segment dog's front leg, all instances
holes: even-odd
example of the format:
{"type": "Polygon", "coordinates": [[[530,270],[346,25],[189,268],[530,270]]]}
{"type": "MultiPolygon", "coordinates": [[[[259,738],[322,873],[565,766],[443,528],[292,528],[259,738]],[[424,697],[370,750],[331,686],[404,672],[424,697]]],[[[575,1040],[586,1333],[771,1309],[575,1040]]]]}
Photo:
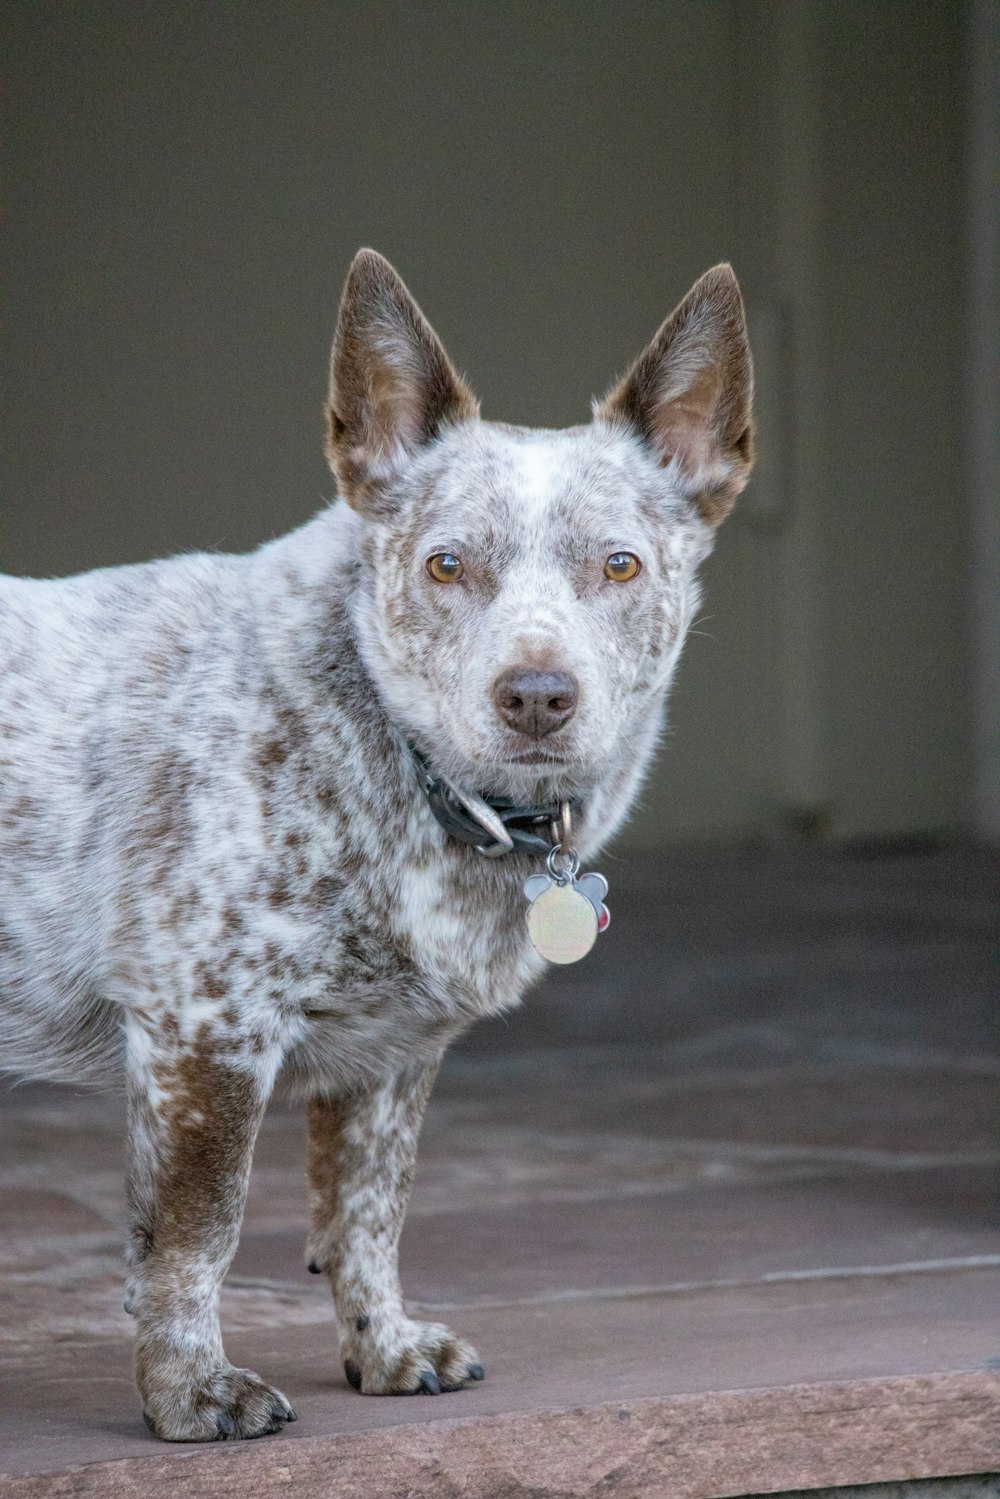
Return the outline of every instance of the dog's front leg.
{"type": "Polygon", "coordinates": [[[308,1115],[311,1230],[306,1247],[310,1270],[328,1273],[341,1332],[341,1352],[348,1381],[365,1394],[435,1393],[460,1387],[468,1379],[481,1379],[484,1375],[475,1350],[443,1325],[414,1321],[405,1314],[398,1276],[398,1245],[409,1194],[421,1122],[437,1069],[437,1064],[408,1071],[367,1091],[342,1098],[310,1100],[308,1115]]]}
{"type": "Polygon", "coordinates": [[[235,1252],[246,1195],[253,1146],[278,1062],[260,1055],[221,1054],[211,1041],[186,1043],[149,1036],[147,1029],[130,1026],[128,1052],[130,1248],[127,1308],[137,1316],[136,1371],[146,1422],[159,1438],[176,1441],[206,1441],[258,1436],[278,1430],[295,1415],[286,1398],[251,1371],[230,1366],[223,1351],[218,1314],[219,1288],[235,1252]]]}

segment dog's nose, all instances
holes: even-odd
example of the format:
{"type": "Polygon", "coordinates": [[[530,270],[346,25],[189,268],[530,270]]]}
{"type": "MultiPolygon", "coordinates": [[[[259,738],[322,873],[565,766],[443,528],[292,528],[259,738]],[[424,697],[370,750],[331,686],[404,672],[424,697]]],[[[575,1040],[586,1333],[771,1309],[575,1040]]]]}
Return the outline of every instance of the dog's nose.
{"type": "Polygon", "coordinates": [[[558,729],[572,717],[578,700],[578,683],[571,674],[561,671],[514,667],[501,674],[493,685],[493,697],[501,717],[512,729],[534,738],[540,738],[558,729]]]}

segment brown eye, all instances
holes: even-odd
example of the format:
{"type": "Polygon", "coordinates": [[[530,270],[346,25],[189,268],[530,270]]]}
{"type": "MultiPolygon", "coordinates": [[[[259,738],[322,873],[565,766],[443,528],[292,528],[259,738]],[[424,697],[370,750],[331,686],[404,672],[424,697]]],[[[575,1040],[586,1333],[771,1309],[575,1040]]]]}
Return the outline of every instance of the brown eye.
{"type": "Polygon", "coordinates": [[[449,552],[443,552],[431,556],[426,563],[427,570],[432,579],[439,583],[451,583],[459,581],[464,573],[464,567],[460,558],[449,552]]]}
{"type": "Polygon", "coordinates": [[[617,582],[626,582],[636,577],[641,568],[641,563],[635,555],[627,552],[618,552],[611,555],[605,563],[604,574],[610,580],[617,582]]]}

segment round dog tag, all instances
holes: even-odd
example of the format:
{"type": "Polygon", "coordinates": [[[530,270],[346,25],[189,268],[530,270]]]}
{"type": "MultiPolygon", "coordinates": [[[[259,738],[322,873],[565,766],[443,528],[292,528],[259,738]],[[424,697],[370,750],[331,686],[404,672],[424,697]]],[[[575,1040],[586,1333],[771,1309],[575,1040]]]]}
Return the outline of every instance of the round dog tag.
{"type": "Polygon", "coordinates": [[[592,903],[568,883],[551,885],[533,900],[527,912],[528,929],[531,942],[541,956],[553,963],[568,964],[583,958],[592,948],[598,934],[598,918],[592,903]]]}

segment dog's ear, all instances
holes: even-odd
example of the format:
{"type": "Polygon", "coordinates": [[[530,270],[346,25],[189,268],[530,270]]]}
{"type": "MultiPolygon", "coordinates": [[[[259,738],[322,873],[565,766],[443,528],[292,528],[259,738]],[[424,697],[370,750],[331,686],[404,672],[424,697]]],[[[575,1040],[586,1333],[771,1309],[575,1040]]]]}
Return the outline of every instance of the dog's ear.
{"type": "Polygon", "coordinates": [[[676,461],[678,475],[704,519],[715,526],[728,514],[747,480],[753,463],[754,435],[752,421],[753,375],[743,304],[736,278],[729,264],[721,264],[705,273],[660,328],[649,345],[594,411],[595,418],[613,423],[626,423],[639,434],[664,466],[676,461]]]}
{"type": "Polygon", "coordinates": [[[393,267],[377,252],[362,248],[353,261],[343,291],[332,351],[326,453],[346,500],[361,511],[376,506],[383,487],[410,453],[437,435],[446,424],[477,417],[479,404],[452,366],[441,343],[393,267]]]}

